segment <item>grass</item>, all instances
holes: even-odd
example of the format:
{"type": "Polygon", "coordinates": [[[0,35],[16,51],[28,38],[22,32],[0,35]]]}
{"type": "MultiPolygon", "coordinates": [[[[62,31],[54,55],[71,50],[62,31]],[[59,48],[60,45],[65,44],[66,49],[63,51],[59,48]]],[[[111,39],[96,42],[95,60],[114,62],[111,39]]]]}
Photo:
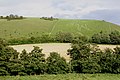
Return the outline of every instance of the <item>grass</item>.
{"type": "Polygon", "coordinates": [[[3,38],[9,39],[10,38],[28,37],[35,36],[39,36],[43,33],[51,33],[51,35],[55,35],[57,32],[61,31],[68,32],[72,33],[77,34],[85,35],[89,37],[93,35],[95,33],[97,33],[101,31],[102,29],[102,31],[106,31],[108,33],[114,30],[116,30],[120,31],[120,26],[107,22],[98,20],[80,20],[74,19],[76,20],[68,19],[61,19],[52,21],[39,19],[40,18],[26,18],[28,19],[18,20],[10,20],[12,21],[2,20],[1,18],[0,23],[0,37],[3,38]]]}
{"type": "Polygon", "coordinates": [[[0,76],[0,80],[120,80],[120,74],[66,74],[52,75],[44,74],[46,75],[42,75],[30,76],[0,76]]]}

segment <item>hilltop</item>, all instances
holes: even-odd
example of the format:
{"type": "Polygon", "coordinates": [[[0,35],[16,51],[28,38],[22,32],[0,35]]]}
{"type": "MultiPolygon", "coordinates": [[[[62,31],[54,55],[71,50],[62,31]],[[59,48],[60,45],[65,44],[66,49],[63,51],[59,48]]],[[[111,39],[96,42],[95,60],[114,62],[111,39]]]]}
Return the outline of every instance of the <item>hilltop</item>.
{"type": "Polygon", "coordinates": [[[74,34],[79,34],[84,35],[89,37],[96,33],[99,33],[101,31],[108,33],[110,33],[110,32],[115,30],[120,31],[120,26],[117,25],[109,22],[107,22],[103,20],[102,21],[98,20],[87,20],[71,19],[65,19],[51,20],[53,21],[49,20],[45,20],[38,18],[25,18],[27,19],[18,20],[14,20],[8,21],[4,19],[0,19],[0,37],[3,38],[7,39],[11,38],[28,37],[35,36],[39,36],[44,33],[50,33],[51,35],[55,35],[56,33],[60,31],[73,33],[74,34]]]}

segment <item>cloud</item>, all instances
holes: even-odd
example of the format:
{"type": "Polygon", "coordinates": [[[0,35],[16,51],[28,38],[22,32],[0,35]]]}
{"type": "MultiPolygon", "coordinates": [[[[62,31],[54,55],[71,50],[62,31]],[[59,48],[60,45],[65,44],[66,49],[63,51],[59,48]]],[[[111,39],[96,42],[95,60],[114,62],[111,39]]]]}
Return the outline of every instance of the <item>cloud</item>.
{"type": "Polygon", "coordinates": [[[120,24],[119,20],[120,22],[120,10],[95,10],[97,11],[90,12],[90,13],[83,16],[81,17],[84,19],[95,19],[104,20],[118,24],[120,24]]]}

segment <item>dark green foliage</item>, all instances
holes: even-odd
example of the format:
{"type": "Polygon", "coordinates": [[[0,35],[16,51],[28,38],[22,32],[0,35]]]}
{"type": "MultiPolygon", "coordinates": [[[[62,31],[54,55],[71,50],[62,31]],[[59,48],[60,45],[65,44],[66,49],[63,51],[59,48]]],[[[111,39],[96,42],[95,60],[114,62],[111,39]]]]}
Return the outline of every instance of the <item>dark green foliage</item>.
{"type": "Polygon", "coordinates": [[[114,31],[109,34],[104,33],[101,31],[100,33],[96,34],[95,33],[92,37],[92,41],[93,43],[104,44],[120,44],[120,32],[116,31],[114,31]]]}
{"type": "Polygon", "coordinates": [[[96,34],[95,33],[92,37],[92,41],[93,43],[104,44],[110,43],[110,39],[109,34],[106,34],[101,31],[100,33],[96,34]]]}
{"type": "Polygon", "coordinates": [[[41,35],[40,39],[41,43],[44,43],[55,42],[55,41],[54,37],[53,37],[48,34],[45,34],[41,35]]]}
{"type": "Polygon", "coordinates": [[[55,18],[51,16],[52,17],[41,17],[40,19],[48,20],[53,21],[54,20],[58,20],[58,18],[55,18]]]}
{"type": "Polygon", "coordinates": [[[39,49],[39,47],[34,47],[34,49],[28,54],[24,49],[22,52],[21,57],[20,55],[22,62],[23,66],[24,64],[25,70],[24,72],[28,74],[29,75],[38,74],[42,74],[46,72],[46,70],[45,57],[44,59],[45,55],[43,54],[42,53],[42,49],[39,49]]]}
{"type": "MultiPolygon", "coordinates": [[[[73,41],[72,48],[73,49],[69,49],[68,52],[68,53],[72,59],[71,62],[73,71],[74,71],[78,73],[96,73],[101,71],[100,65],[98,64],[99,58],[99,57],[98,53],[102,53],[101,52],[96,46],[91,47],[93,46],[89,44],[86,39],[83,39],[77,38],[73,41]]],[[[81,38],[83,38],[82,36],[81,38]]]]}
{"type": "Polygon", "coordinates": [[[47,59],[47,64],[48,66],[47,73],[52,74],[64,74],[69,72],[70,70],[68,64],[67,64],[65,59],[62,57],[59,56],[61,55],[55,52],[51,52],[53,53],[50,53],[50,55],[47,59]]]}
{"type": "Polygon", "coordinates": [[[120,47],[116,47],[115,49],[114,47],[114,52],[115,56],[114,60],[115,60],[113,63],[113,64],[112,68],[114,73],[120,73],[120,47]]]}
{"type": "Polygon", "coordinates": [[[11,61],[7,63],[7,67],[8,71],[10,74],[11,75],[18,75],[21,71],[22,73],[22,69],[25,67],[23,66],[22,65],[19,60],[11,60],[11,61]]]}
{"type": "MultiPolygon", "coordinates": [[[[13,76],[14,75],[22,75],[20,76],[29,75],[38,75],[47,73],[50,74],[63,74],[71,72],[82,73],[112,73],[119,74],[120,72],[120,47],[113,48],[115,49],[113,50],[108,48],[103,51],[102,51],[94,44],[90,44],[87,38],[83,36],[78,36],[80,37],[74,37],[76,38],[72,39],[72,45],[71,49],[69,49],[67,54],[70,55],[71,59],[72,60],[68,63],[67,64],[66,60],[62,57],[59,56],[61,55],[55,52],[50,53],[50,55],[46,60],[45,58],[45,54],[42,54],[42,49],[41,49],[38,47],[34,46],[34,49],[29,53],[28,54],[26,50],[23,50],[21,54],[12,48],[7,46],[7,42],[5,40],[1,39],[0,40],[0,76],[4,76],[9,75],[13,76]]],[[[41,37],[45,39],[42,40],[45,41],[50,37],[48,35],[41,37]]],[[[31,40],[35,41],[35,38],[31,36],[31,40]]],[[[115,33],[116,36],[119,33],[115,33]]],[[[112,32],[111,34],[113,34],[112,32]]]]}
{"type": "Polygon", "coordinates": [[[113,48],[115,49],[113,50],[108,48],[104,50],[106,51],[102,51],[95,45],[87,43],[85,39],[84,41],[78,38],[74,40],[72,44],[72,49],[70,49],[68,50],[68,54],[69,54],[72,60],[71,61],[72,70],[75,72],[80,73],[116,73],[116,74],[120,73],[120,47],[113,48]]]}
{"type": "Polygon", "coordinates": [[[3,19],[5,17],[1,16],[0,15],[0,19],[3,19]]]}
{"type": "Polygon", "coordinates": [[[108,73],[112,73],[112,68],[113,62],[115,57],[112,55],[114,55],[112,50],[110,49],[106,49],[105,51],[100,58],[100,62],[99,62],[102,69],[102,72],[108,73]]]}
{"type": "MultiPolygon", "coordinates": [[[[25,38],[16,38],[8,40],[9,45],[15,45],[20,44],[24,44],[28,43],[29,44],[30,43],[29,39],[25,38]]],[[[32,42],[31,41],[31,43],[32,43],[32,42]]]]}
{"type": "Polygon", "coordinates": [[[116,47],[115,49],[114,47],[114,51],[110,49],[106,49],[104,53],[104,55],[103,53],[100,59],[100,62],[99,62],[101,66],[102,70],[102,72],[107,73],[118,73],[116,74],[120,73],[120,54],[119,56],[120,51],[120,47],[116,47]]]}
{"type": "Polygon", "coordinates": [[[42,54],[42,49],[39,49],[39,47],[34,47],[34,48],[29,54],[25,51],[27,50],[23,50],[21,54],[19,56],[19,53],[15,50],[13,48],[9,47],[6,46],[6,43],[4,43],[4,40],[0,40],[0,44],[1,42],[0,47],[0,76],[9,75],[30,75],[37,74],[41,74],[45,73],[47,69],[44,56],[46,55],[42,54]]]}
{"type": "Polygon", "coordinates": [[[12,60],[13,61],[18,61],[18,57],[19,53],[15,50],[13,48],[7,47],[7,45],[5,41],[1,39],[0,40],[0,75],[14,75],[15,72],[17,76],[17,72],[19,72],[19,69],[16,67],[19,67],[19,65],[14,63],[14,62],[12,64],[12,60]],[[16,68],[11,68],[14,67],[16,68]]]}
{"type": "Polygon", "coordinates": [[[6,41],[6,40],[0,38],[0,49],[2,49],[2,48],[7,46],[8,44],[6,41]]]}
{"type": "Polygon", "coordinates": [[[112,31],[114,32],[111,32],[111,34],[109,34],[111,42],[111,44],[120,44],[120,32],[116,31],[112,31]]]}
{"type": "Polygon", "coordinates": [[[44,43],[57,42],[68,43],[72,42],[74,37],[73,36],[71,33],[60,32],[55,35],[57,36],[52,36],[49,34],[45,34],[45,33],[38,37],[35,37],[33,36],[29,38],[22,37],[20,38],[15,38],[8,40],[8,43],[11,45],[24,44],[29,44],[40,43],[44,43]]]}
{"type": "Polygon", "coordinates": [[[18,19],[16,20],[21,19],[25,19],[23,18],[25,17],[21,16],[10,14],[9,16],[3,17],[5,16],[0,16],[0,19],[7,19],[7,21],[14,20],[18,19]]]}
{"type": "Polygon", "coordinates": [[[44,34],[39,37],[33,37],[33,36],[29,38],[21,37],[23,38],[16,38],[8,40],[8,42],[10,45],[14,45],[25,44],[30,44],[39,43],[43,43],[56,42],[54,37],[50,36],[48,35],[50,34],[44,34]]]}
{"type": "Polygon", "coordinates": [[[73,35],[71,33],[63,32],[59,32],[56,34],[56,38],[55,39],[59,42],[65,43],[69,43],[72,42],[73,38],[73,35]]]}

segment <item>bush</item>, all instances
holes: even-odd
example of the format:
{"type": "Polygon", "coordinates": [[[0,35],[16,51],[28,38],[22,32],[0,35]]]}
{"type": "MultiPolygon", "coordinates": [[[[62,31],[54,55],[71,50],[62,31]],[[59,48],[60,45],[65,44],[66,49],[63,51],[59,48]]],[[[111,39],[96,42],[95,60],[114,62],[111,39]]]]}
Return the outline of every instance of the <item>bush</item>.
{"type": "Polygon", "coordinates": [[[71,33],[63,32],[59,32],[56,34],[56,38],[55,39],[59,42],[65,43],[69,43],[72,42],[73,38],[73,35],[71,33]]]}
{"type": "Polygon", "coordinates": [[[82,41],[80,38],[78,38],[75,40],[74,41],[72,45],[72,49],[70,49],[69,48],[68,53],[72,59],[71,62],[71,64],[73,72],[82,73],[96,73],[101,72],[101,68],[99,64],[98,63],[99,59],[99,55],[101,52],[102,51],[96,48],[98,47],[93,46],[92,48],[92,44],[91,46],[86,40],[83,39],[82,41]]]}
{"type": "Polygon", "coordinates": [[[110,38],[109,34],[106,34],[101,31],[100,33],[96,34],[95,33],[92,37],[92,41],[93,43],[104,44],[108,44],[109,43],[110,45],[110,38]]]}
{"type": "Polygon", "coordinates": [[[111,42],[111,44],[120,44],[120,32],[116,31],[114,31],[109,34],[111,42]]]}
{"type": "Polygon", "coordinates": [[[100,33],[96,34],[95,33],[92,37],[92,41],[93,43],[104,44],[120,44],[120,32],[116,31],[114,31],[108,34],[106,34],[101,31],[100,33]]]}
{"type": "Polygon", "coordinates": [[[23,61],[24,66],[25,68],[25,72],[30,75],[37,74],[37,75],[42,74],[44,74],[46,72],[46,68],[45,57],[44,59],[45,55],[43,54],[42,53],[42,49],[41,49],[38,47],[34,47],[34,48],[29,54],[28,56],[24,50],[22,54],[26,54],[26,56],[24,56],[21,58],[23,61]],[[26,57],[27,55],[27,59],[26,57]]]}
{"type": "Polygon", "coordinates": [[[51,52],[53,53],[50,53],[50,55],[47,59],[47,64],[48,66],[47,73],[52,74],[64,74],[69,72],[69,68],[68,64],[67,64],[65,59],[63,57],[59,57],[61,56],[57,53],[55,52],[51,52]]]}

